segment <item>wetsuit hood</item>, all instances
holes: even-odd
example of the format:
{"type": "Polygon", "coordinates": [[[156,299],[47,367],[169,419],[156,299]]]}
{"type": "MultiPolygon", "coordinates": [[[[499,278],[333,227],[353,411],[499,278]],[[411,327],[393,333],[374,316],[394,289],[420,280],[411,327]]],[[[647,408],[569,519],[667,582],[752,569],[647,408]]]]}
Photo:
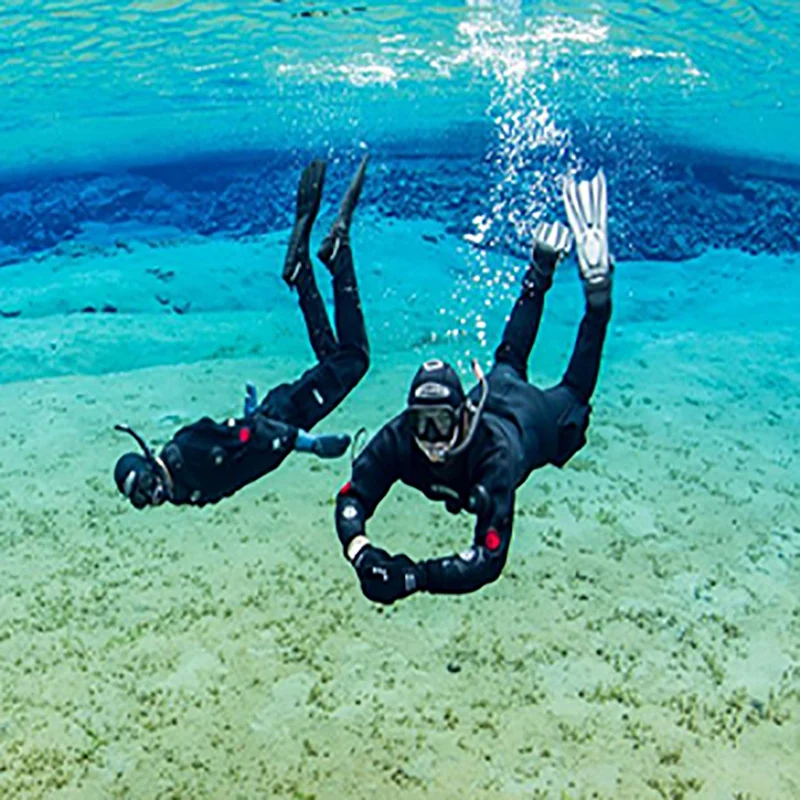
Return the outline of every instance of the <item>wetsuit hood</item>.
{"type": "Polygon", "coordinates": [[[115,429],[131,435],[142,448],[143,454],[133,453],[126,453],[117,461],[114,472],[115,482],[120,492],[127,497],[138,510],[150,505],[159,505],[165,501],[169,495],[168,476],[150,448],[138,434],[127,425],[116,425],[115,429]]]}
{"type": "Polygon", "coordinates": [[[472,361],[473,370],[481,386],[481,396],[477,405],[473,405],[465,396],[460,379],[451,365],[439,360],[431,360],[423,364],[414,377],[409,393],[407,413],[413,436],[417,444],[431,462],[440,463],[458,456],[467,450],[477,429],[488,395],[488,385],[477,359],[472,361]]]}
{"type": "Polygon", "coordinates": [[[114,477],[118,490],[129,499],[136,508],[140,509],[153,504],[155,491],[162,482],[156,465],[147,458],[137,453],[127,453],[119,458],[115,466],[114,477]]]}
{"type": "Polygon", "coordinates": [[[432,405],[449,407],[454,411],[458,410],[463,404],[465,400],[464,390],[458,375],[452,366],[438,359],[432,359],[422,364],[415,374],[410,387],[407,402],[409,407],[432,405]]]}

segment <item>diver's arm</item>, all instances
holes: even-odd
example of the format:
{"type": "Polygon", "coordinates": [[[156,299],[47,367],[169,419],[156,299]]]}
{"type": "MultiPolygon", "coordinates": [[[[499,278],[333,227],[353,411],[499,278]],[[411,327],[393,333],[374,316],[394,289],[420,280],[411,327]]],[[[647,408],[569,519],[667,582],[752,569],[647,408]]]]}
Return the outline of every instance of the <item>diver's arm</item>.
{"type": "Polygon", "coordinates": [[[499,442],[486,450],[474,473],[474,482],[466,509],[476,516],[473,545],[459,554],[422,561],[418,565],[421,574],[420,587],[433,594],[461,594],[475,591],[498,578],[505,564],[512,533],[515,487],[512,476],[517,473],[511,452],[505,443],[499,442]]]}
{"type": "Polygon", "coordinates": [[[351,478],[339,491],[336,502],[336,529],[346,557],[353,563],[364,547],[369,545],[366,535],[366,523],[399,475],[400,454],[397,434],[390,422],[378,432],[354,461],[351,478]]]}
{"type": "Polygon", "coordinates": [[[512,531],[514,488],[508,485],[508,475],[512,474],[503,451],[499,449],[487,459],[469,499],[468,510],[477,515],[477,521],[473,546],[461,554],[414,563],[406,554],[392,555],[371,545],[362,530],[352,538],[348,549],[359,576],[364,594],[371,600],[389,605],[418,591],[427,591],[434,594],[462,594],[472,592],[497,579],[504,566],[512,531]]]}
{"type": "MultiPolygon", "coordinates": [[[[350,436],[346,434],[312,434],[306,431],[293,428],[293,449],[298,452],[305,452],[312,453],[321,458],[336,458],[342,456],[346,451],[351,442],[350,436]]],[[[260,416],[266,418],[263,414],[259,414],[257,389],[252,382],[247,382],[244,403],[244,419],[250,419],[260,416]]]]}
{"type": "Polygon", "coordinates": [[[401,464],[406,453],[395,421],[384,427],[356,459],[351,480],[342,487],[337,498],[336,511],[336,527],[345,555],[356,571],[363,594],[371,601],[389,604],[422,588],[419,582],[422,578],[420,568],[405,555],[392,556],[387,552],[372,545],[366,535],[366,522],[401,473],[401,464]]]}
{"type": "Polygon", "coordinates": [[[511,534],[511,522],[513,506],[513,493],[493,498],[493,510],[478,519],[475,542],[470,549],[461,554],[414,563],[406,554],[392,555],[371,545],[363,532],[354,534],[347,552],[359,576],[363,593],[369,600],[389,605],[418,591],[427,591],[434,594],[462,594],[475,591],[498,578],[504,566],[511,534]]]}
{"type": "Polygon", "coordinates": [[[477,496],[473,493],[477,518],[473,545],[460,554],[423,561],[417,565],[421,572],[420,588],[434,594],[460,594],[472,592],[497,579],[505,564],[512,532],[514,499],[514,490],[507,487],[497,486],[488,489],[479,483],[477,496]]]}

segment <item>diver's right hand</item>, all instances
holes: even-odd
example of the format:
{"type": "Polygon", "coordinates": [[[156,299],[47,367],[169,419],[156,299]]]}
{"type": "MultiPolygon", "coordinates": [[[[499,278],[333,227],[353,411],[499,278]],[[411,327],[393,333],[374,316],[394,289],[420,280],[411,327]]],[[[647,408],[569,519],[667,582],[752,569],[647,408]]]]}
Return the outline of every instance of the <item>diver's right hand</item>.
{"type": "Polygon", "coordinates": [[[392,557],[387,551],[369,544],[363,547],[353,562],[364,596],[373,602],[389,605],[422,589],[424,583],[422,569],[403,553],[392,557]]]}

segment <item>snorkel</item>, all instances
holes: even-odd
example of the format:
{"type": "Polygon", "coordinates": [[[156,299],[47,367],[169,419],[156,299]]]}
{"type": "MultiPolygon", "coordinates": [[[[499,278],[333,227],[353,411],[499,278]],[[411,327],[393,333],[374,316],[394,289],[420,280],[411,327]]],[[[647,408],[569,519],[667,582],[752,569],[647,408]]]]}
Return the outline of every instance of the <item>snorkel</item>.
{"type": "Polygon", "coordinates": [[[443,460],[447,461],[460,455],[468,448],[472,441],[477,430],[489,393],[489,388],[483,371],[477,359],[473,359],[471,363],[473,372],[481,387],[481,395],[477,405],[473,404],[468,398],[465,402],[467,413],[471,416],[469,428],[466,435],[460,444],[444,453],[443,460]]]}
{"type": "Polygon", "coordinates": [[[129,426],[120,424],[114,425],[114,430],[116,430],[128,434],[136,441],[144,453],[145,457],[150,463],[155,464],[157,463],[156,458],[151,449],[139,434],[138,434],[129,426]]]}

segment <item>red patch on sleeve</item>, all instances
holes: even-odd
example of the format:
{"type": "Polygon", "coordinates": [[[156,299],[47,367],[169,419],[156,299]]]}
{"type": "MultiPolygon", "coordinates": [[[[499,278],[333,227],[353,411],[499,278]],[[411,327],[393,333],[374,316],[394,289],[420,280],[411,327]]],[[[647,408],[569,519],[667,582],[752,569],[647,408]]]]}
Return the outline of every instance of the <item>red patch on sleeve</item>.
{"type": "Polygon", "coordinates": [[[239,429],[238,437],[240,442],[244,444],[250,440],[251,436],[251,429],[248,427],[243,427],[239,429]]]}
{"type": "Polygon", "coordinates": [[[492,527],[487,533],[485,537],[485,545],[488,550],[493,551],[497,550],[500,546],[501,542],[500,536],[496,530],[492,527]]]}
{"type": "Polygon", "coordinates": [[[348,481],[340,488],[339,494],[343,496],[347,495],[350,491],[352,487],[352,482],[348,481]]]}

